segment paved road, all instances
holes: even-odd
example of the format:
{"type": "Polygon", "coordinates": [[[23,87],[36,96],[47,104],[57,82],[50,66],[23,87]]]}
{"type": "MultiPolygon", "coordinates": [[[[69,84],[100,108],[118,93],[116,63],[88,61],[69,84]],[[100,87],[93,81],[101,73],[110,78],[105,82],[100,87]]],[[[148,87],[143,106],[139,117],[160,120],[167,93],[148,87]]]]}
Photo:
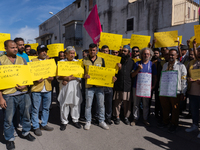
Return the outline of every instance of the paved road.
{"type": "MultiPolygon", "coordinates": [[[[200,150],[200,139],[197,139],[198,132],[190,133],[184,132],[185,128],[189,126],[191,122],[191,119],[180,119],[180,126],[175,134],[171,134],[167,132],[167,129],[160,129],[156,127],[156,121],[154,116],[150,116],[151,127],[144,127],[142,123],[137,126],[128,126],[121,122],[120,125],[111,125],[109,130],[103,130],[98,126],[92,125],[90,130],[86,131],[82,129],[77,129],[69,123],[65,131],[60,131],[59,128],[60,123],[59,114],[59,109],[56,105],[51,109],[49,121],[49,125],[54,127],[54,131],[51,132],[43,131],[43,135],[40,137],[36,137],[36,140],[34,142],[30,142],[19,137],[15,139],[16,150],[164,150],[168,149],[173,150],[200,150]]],[[[0,110],[0,150],[6,150],[5,142],[2,131],[2,110],[0,110]]]]}

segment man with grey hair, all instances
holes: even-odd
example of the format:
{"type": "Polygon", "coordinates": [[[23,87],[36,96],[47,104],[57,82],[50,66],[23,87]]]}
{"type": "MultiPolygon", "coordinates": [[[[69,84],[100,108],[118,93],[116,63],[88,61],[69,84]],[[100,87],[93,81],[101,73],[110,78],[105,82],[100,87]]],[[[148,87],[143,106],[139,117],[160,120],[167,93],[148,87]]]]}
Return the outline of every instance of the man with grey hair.
{"type": "MultiPolygon", "coordinates": [[[[80,107],[82,99],[82,97],[80,87],[80,78],[77,78],[72,75],[68,76],[62,76],[58,77],[60,84],[60,92],[58,98],[58,100],[60,104],[60,109],[61,125],[60,130],[63,131],[65,130],[67,125],[69,121],[68,120],[69,110],[71,115],[73,123],[74,126],[79,129],[81,128],[81,126],[78,121],[80,114],[80,107]]],[[[75,55],[75,48],[71,47],[73,46],[68,46],[66,49],[65,53],[66,59],[60,61],[76,61],[78,60],[74,59],[75,55]]]]}
{"type": "Polygon", "coordinates": [[[143,88],[146,88],[147,92],[151,94],[151,90],[155,88],[157,79],[157,72],[155,64],[150,61],[153,55],[153,51],[149,48],[145,48],[140,51],[140,55],[141,61],[136,62],[133,67],[132,74],[132,78],[134,78],[133,87],[133,113],[134,119],[132,123],[131,124],[132,126],[136,125],[139,119],[139,109],[140,101],[144,102],[143,103],[143,122],[146,126],[150,126],[149,122],[147,121],[149,110],[149,102],[151,95],[139,95],[139,89],[142,91],[143,88]],[[141,83],[137,82],[139,81],[138,78],[144,78],[142,77],[146,76],[148,77],[147,81],[150,81],[149,88],[146,87],[146,83],[141,83]],[[139,85],[140,84],[141,87],[135,85],[139,85]]]}

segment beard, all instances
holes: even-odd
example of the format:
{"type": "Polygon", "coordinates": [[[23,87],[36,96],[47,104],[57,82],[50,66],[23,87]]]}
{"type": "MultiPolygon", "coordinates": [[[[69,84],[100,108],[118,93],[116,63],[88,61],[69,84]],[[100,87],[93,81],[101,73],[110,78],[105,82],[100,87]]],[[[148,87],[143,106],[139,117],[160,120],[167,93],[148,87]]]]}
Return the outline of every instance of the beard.
{"type": "Polygon", "coordinates": [[[121,60],[121,64],[123,65],[126,61],[129,57],[130,59],[130,55],[128,54],[126,55],[124,53],[120,54],[120,55],[122,59],[121,60]]]}

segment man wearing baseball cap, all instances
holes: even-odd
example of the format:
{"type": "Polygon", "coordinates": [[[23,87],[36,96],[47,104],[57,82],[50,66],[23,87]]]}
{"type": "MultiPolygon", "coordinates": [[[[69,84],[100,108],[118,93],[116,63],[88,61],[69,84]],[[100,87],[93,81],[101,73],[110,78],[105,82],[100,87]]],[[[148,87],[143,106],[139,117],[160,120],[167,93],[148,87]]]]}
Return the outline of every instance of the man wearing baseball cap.
{"type": "MultiPolygon", "coordinates": [[[[49,77],[45,79],[41,78],[40,80],[36,81],[34,81],[34,85],[31,87],[32,111],[31,116],[32,120],[32,124],[34,131],[35,135],[39,136],[43,135],[42,134],[41,130],[52,131],[53,129],[54,128],[50,127],[47,125],[49,116],[49,109],[51,102],[51,90],[52,92],[51,82],[53,79],[53,77],[49,77]],[[39,120],[38,115],[39,117],[39,112],[41,101],[43,101],[42,104],[42,110],[41,121],[42,121],[40,125],[39,123],[39,120]],[[41,128],[40,126],[41,125],[41,128]]],[[[37,61],[42,61],[47,59],[47,52],[48,48],[44,45],[40,45],[37,47],[38,57],[39,58],[32,59],[32,62],[37,61]]]]}

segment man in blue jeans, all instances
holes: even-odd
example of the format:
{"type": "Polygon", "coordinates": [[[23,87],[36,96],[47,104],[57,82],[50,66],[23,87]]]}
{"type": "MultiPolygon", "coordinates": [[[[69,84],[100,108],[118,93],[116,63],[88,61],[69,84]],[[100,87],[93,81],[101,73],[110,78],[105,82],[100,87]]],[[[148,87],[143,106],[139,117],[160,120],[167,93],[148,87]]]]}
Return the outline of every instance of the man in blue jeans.
{"type": "Polygon", "coordinates": [[[93,43],[89,45],[89,56],[83,59],[83,63],[85,71],[85,75],[84,77],[86,80],[85,84],[86,90],[86,102],[85,111],[86,125],[84,126],[85,130],[89,130],[91,125],[91,108],[93,101],[94,94],[95,94],[98,107],[98,112],[99,126],[103,128],[104,129],[108,130],[109,128],[105,122],[104,123],[105,118],[105,114],[104,99],[104,88],[102,87],[92,85],[88,85],[87,83],[87,79],[91,77],[88,74],[89,65],[97,66],[101,67],[105,67],[104,59],[96,55],[97,53],[97,45],[93,43]]]}
{"type": "MultiPolygon", "coordinates": [[[[12,121],[13,121],[13,117],[17,108],[18,106],[21,117],[22,131],[22,137],[30,141],[34,141],[36,139],[29,132],[31,128],[31,123],[30,119],[29,110],[31,105],[31,101],[29,96],[26,91],[28,91],[27,86],[22,86],[18,85],[15,87],[3,90],[0,90],[0,106],[4,111],[4,135],[6,142],[7,140],[6,146],[8,150],[15,149],[14,138],[15,140],[14,133],[14,127],[12,121]]],[[[17,46],[15,42],[11,40],[8,40],[4,42],[6,53],[6,55],[1,56],[0,59],[0,65],[25,65],[27,64],[26,60],[21,57],[15,55],[18,53],[17,46]]]]}
{"type": "MultiPolygon", "coordinates": [[[[37,81],[34,81],[34,85],[31,87],[32,97],[32,115],[31,113],[32,120],[32,124],[34,131],[35,135],[40,136],[42,135],[42,133],[40,129],[39,120],[39,111],[41,103],[42,100],[42,111],[41,120],[42,120],[41,124],[41,128],[42,130],[51,131],[54,129],[52,127],[47,126],[49,115],[49,109],[51,102],[51,92],[52,90],[51,81],[55,78],[51,77],[50,77],[46,79],[41,79],[37,81]]],[[[37,48],[38,54],[38,58],[32,59],[32,62],[37,61],[41,61],[46,60],[47,56],[47,52],[48,48],[44,45],[39,45],[37,48]]]]}

